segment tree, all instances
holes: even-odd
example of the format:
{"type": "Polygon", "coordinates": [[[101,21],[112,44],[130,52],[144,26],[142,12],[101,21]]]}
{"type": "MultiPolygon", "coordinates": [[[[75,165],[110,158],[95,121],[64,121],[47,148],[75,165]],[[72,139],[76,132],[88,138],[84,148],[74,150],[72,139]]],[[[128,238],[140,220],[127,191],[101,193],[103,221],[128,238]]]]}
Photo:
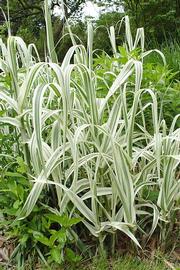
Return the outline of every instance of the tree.
{"type": "Polygon", "coordinates": [[[63,4],[62,1],[54,0],[52,0],[51,6],[51,10],[52,10],[56,7],[58,7],[61,12],[59,18],[60,16],[60,20],[56,16],[55,23],[56,21],[55,37],[55,41],[58,42],[59,38],[60,38],[65,24],[68,19],[72,17],[72,16],[78,20],[80,18],[82,9],[85,2],[85,0],[75,0],[77,1],[71,0],[63,0],[63,4]],[[57,23],[58,22],[60,23],[57,23]]]}
{"type": "MultiPolygon", "coordinates": [[[[41,0],[9,0],[8,5],[9,3],[9,10],[11,26],[11,31],[13,35],[19,35],[23,37],[27,43],[34,42],[36,43],[44,31],[45,30],[44,11],[43,5],[45,1],[41,0]]],[[[52,20],[56,27],[55,32],[55,39],[58,40],[61,36],[62,32],[66,19],[68,19],[72,16],[74,16],[81,11],[83,4],[86,0],[63,0],[64,4],[62,6],[62,1],[58,0],[51,0],[50,4],[50,8],[52,12],[52,20]],[[54,9],[58,7],[59,9],[59,16],[54,16],[54,9]]],[[[8,15],[7,0],[0,0],[0,7],[4,12],[7,17],[8,15]]],[[[1,31],[2,29],[5,36],[7,33],[7,28],[5,32],[5,19],[3,14],[1,11],[0,15],[1,31]]]]}
{"type": "Polygon", "coordinates": [[[126,12],[130,17],[134,24],[134,27],[145,27],[146,36],[148,36],[150,40],[154,39],[153,40],[161,43],[165,40],[170,38],[174,39],[178,39],[179,35],[180,23],[180,0],[124,0],[123,4],[126,12]]]}
{"type": "MultiPolygon", "coordinates": [[[[32,31],[36,34],[38,28],[41,27],[41,23],[42,25],[44,21],[43,14],[43,0],[10,0],[8,3],[7,0],[0,0],[0,6],[1,8],[4,12],[7,18],[8,16],[8,11],[7,6],[9,6],[9,11],[11,26],[11,30],[13,35],[15,35],[18,31],[20,27],[24,24],[25,28],[28,24],[32,31]],[[33,23],[33,28],[31,28],[31,27],[33,23]]],[[[1,24],[5,23],[5,19],[3,14],[1,11],[0,16],[0,22],[1,24]]]]}
{"type": "Polygon", "coordinates": [[[123,13],[112,11],[114,12],[110,12],[102,13],[97,21],[96,20],[95,26],[96,32],[95,30],[94,39],[94,49],[103,50],[110,54],[112,53],[112,46],[108,37],[108,32],[110,27],[113,26],[115,27],[116,37],[116,43],[118,44],[122,43],[122,36],[123,34],[120,35],[119,30],[119,23],[123,17],[124,15],[123,13]],[[103,39],[103,43],[102,41],[103,39]]]}

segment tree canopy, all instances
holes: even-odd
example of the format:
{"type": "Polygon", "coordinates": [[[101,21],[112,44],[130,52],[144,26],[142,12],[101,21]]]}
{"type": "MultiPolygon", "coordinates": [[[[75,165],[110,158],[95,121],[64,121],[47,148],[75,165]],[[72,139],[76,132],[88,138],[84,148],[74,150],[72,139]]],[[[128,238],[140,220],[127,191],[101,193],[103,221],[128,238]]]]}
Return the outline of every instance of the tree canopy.
{"type": "Polygon", "coordinates": [[[146,35],[158,42],[162,42],[169,38],[178,39],[179,35],[180,23],[180,0],[124,0],[123,3],[126,12],[130,17],[132,22],[135,27],[144,27],[146,35]]]}

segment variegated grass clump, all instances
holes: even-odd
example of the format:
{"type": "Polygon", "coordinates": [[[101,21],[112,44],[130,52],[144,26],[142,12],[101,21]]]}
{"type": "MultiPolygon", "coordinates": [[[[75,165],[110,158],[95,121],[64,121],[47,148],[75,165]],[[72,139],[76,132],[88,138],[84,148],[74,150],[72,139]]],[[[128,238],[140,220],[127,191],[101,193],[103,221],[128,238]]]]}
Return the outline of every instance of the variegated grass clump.
{"type": "MultiPolygon", "coordinates": [[[[0,82],[0,99],[1,105],[6,110],[6,114],[0,118],[1,123],[6,123],[14,126],[13,131],[21,136],[15,147],[20,145],[23,150],[24,158],[29,168],[29,181],[33,180],[32,189],[22,210],[22,217],[26,216],[31,212],[43,189],[49,185],[53,185],[56,190],[58,201],[57,208],[53,210],[58,215],[65,214],[83,217],[83,223],[95,237],[98,237],[102,246],[107,233],[112,233],[115,241],[115,231],[122,231],[140,246],[135,234],[137,230],[147,235],[147,241],[159,224],[161,228],[170,221],[171,215],[177,210],[177,201],[179,200],[180,182],[177,178],[177,172],[180,161],[180,130],[174,128],[178,116],[174,119],[171,128],[167,131],[165,121],[159,118],[156,94],[155,90],[140,88],[143,75],[143,58],[153,51],[144,51],[144,32],[142,28],[137,30],[134,42],[131,34],[128,16],[124,18],[126,37],[126,49],[130,52],[139,46],[141,51],[139,60],[131,58],[124,64],[120,65],[120,71],[118,75],[114,74],[114,80],[108,90],[107,95],[103,98],[97,98],[98,82],[102,81],[107,85],[104,77],[99,78],[93,68],[93,32],[92,25],[88,23],[88,34],[87,49],[82,45],[77,45],[73,35],[69,29],[73,45],[68,51],[61,65],[58,63],[52,36],[52,29],[47,2],[45,0],[45,11],[48,55],[45,62],[40,61],[36,47],[31,43],[28,47],[21,38],[12,36],[7,39],[7,45],[0,39],[0,67],[5,78],[9,76],[11,85],[8,89],[5,83],[0,82]],[[130,80],[134,75],[133,94],[133,101],[130,109],[127,103],[127,90],[130,80]],[[143,190],[146,189],[159,191],[157,201],[153,202],[143,196],[143,190]],[[152,130],[151,135],[146,128],[145,110],[150,107],[152,111],[152,130]],[[151,102],[145,105],[141,103],[142,96],[146,93],[151,97],[151,102]],[[140,114],[143,121],[136,122],[140,114]],[[70,202],[74,205],[73,209],[68,206],[70,202]],[[150,224],[148,232],[146,224],[150,224]]],[[[109,35],[114,55],[118,57],[114,27],[110,27],[109,35]]],[[[0,132],[8,132],[9,126],[4,126],[0,132]]],[[[161,55],[164,61],[164,57],[159,51],[155,50],[161,55]]]]}

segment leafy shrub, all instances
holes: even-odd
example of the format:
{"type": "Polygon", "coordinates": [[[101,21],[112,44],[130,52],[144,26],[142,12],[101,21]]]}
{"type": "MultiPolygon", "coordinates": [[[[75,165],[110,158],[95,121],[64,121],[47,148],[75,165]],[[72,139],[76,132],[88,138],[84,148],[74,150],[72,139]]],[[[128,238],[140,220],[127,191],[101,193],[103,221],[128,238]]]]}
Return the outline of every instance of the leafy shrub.
{"type": "MultiPolygon", "coordinates": [[[[27,172],[27,168],[21,157],[17,157],[16,165],[13,168],[14,171],[2,171],[2,174],[0,182],[0,204],[1,222],[0,227],[1,231],[4,231],[4,238],[7,239],[6,248],[10,253],[10,265],[15,261],[19,269],[24,266],[25,261],[35,267],[37,262],[37,253],[44,264],[48,265],[52,263],[62,264],[65,260],[71,262],[76,262],[82,258],[75,254],[73,250],[70,248],[75,239],[71,230],[72,225],[77,223],[81,220],[78,218],[70,218],[64,215],[62,216],[49,212],[48,208],[43,203],[38,203],[28,218],[21,220],[18,219],[22,210],[23,205],[27,196],[30,191],[30,184],[25,173],[27,172]],[[12,253],[12,247],[14,250],[12,253]]],[[[45,198],[45,194],[41,196],[41,202],[45,198]]]]}

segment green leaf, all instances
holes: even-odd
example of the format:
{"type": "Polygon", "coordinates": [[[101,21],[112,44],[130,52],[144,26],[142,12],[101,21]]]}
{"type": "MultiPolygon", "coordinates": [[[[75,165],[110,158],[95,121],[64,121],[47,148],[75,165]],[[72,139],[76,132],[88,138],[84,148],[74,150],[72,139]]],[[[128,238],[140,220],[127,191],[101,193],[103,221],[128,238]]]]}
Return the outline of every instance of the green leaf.
{"type": "Polygon", "coordinates": [[[21,157],[17,157],[17,161],[19,166],[17,170],[19,173],[23,173],[22,174],[27,172],[27,166],[24,162],[24,161],[21,157]]]}
{"type": "Polygon", "coordinates": [[[82,258],[82,256],[76,255],[74,251],[72,249],[68,248],[65,249],[66,256],[66,260],[70,262],[80,262],[82,258]]]}
{"type": "Polygon", "coordinates": [[[33,237],[38,241],[47,246],[50,246],[50,242],[48,238],[43,235],[42,233],[35,231],[33,231],[33,237]]]}
{"type": "Polygon", "coordinates": [[[14,209],[18,209],[21,204],[22,203],[18,200],[14,202],[13,207],[14,209]]]}
{"type": "Polygon", "coordinates": [[[59,223],[61,226],[68,227],[69,222],[69,218],[66,216],[60,216],[53,214],[47,214],[46,217],[47,217],[52,221],[59,223]]]}
{"type": "Polygon", "coordinates": [[[23,245],[26,243],[29,237],[29,235],[28,234],[24,234],[20,240],[20,243],[23,245]]]}
{"type": "Polygon", "coordinates": [[[50,252],[51,255],[53,260],[57,263],[60,264],[62,263],[62,257],[60,253],[59,247],[54,247],[56,248],[52,248],[50,252]]]}

